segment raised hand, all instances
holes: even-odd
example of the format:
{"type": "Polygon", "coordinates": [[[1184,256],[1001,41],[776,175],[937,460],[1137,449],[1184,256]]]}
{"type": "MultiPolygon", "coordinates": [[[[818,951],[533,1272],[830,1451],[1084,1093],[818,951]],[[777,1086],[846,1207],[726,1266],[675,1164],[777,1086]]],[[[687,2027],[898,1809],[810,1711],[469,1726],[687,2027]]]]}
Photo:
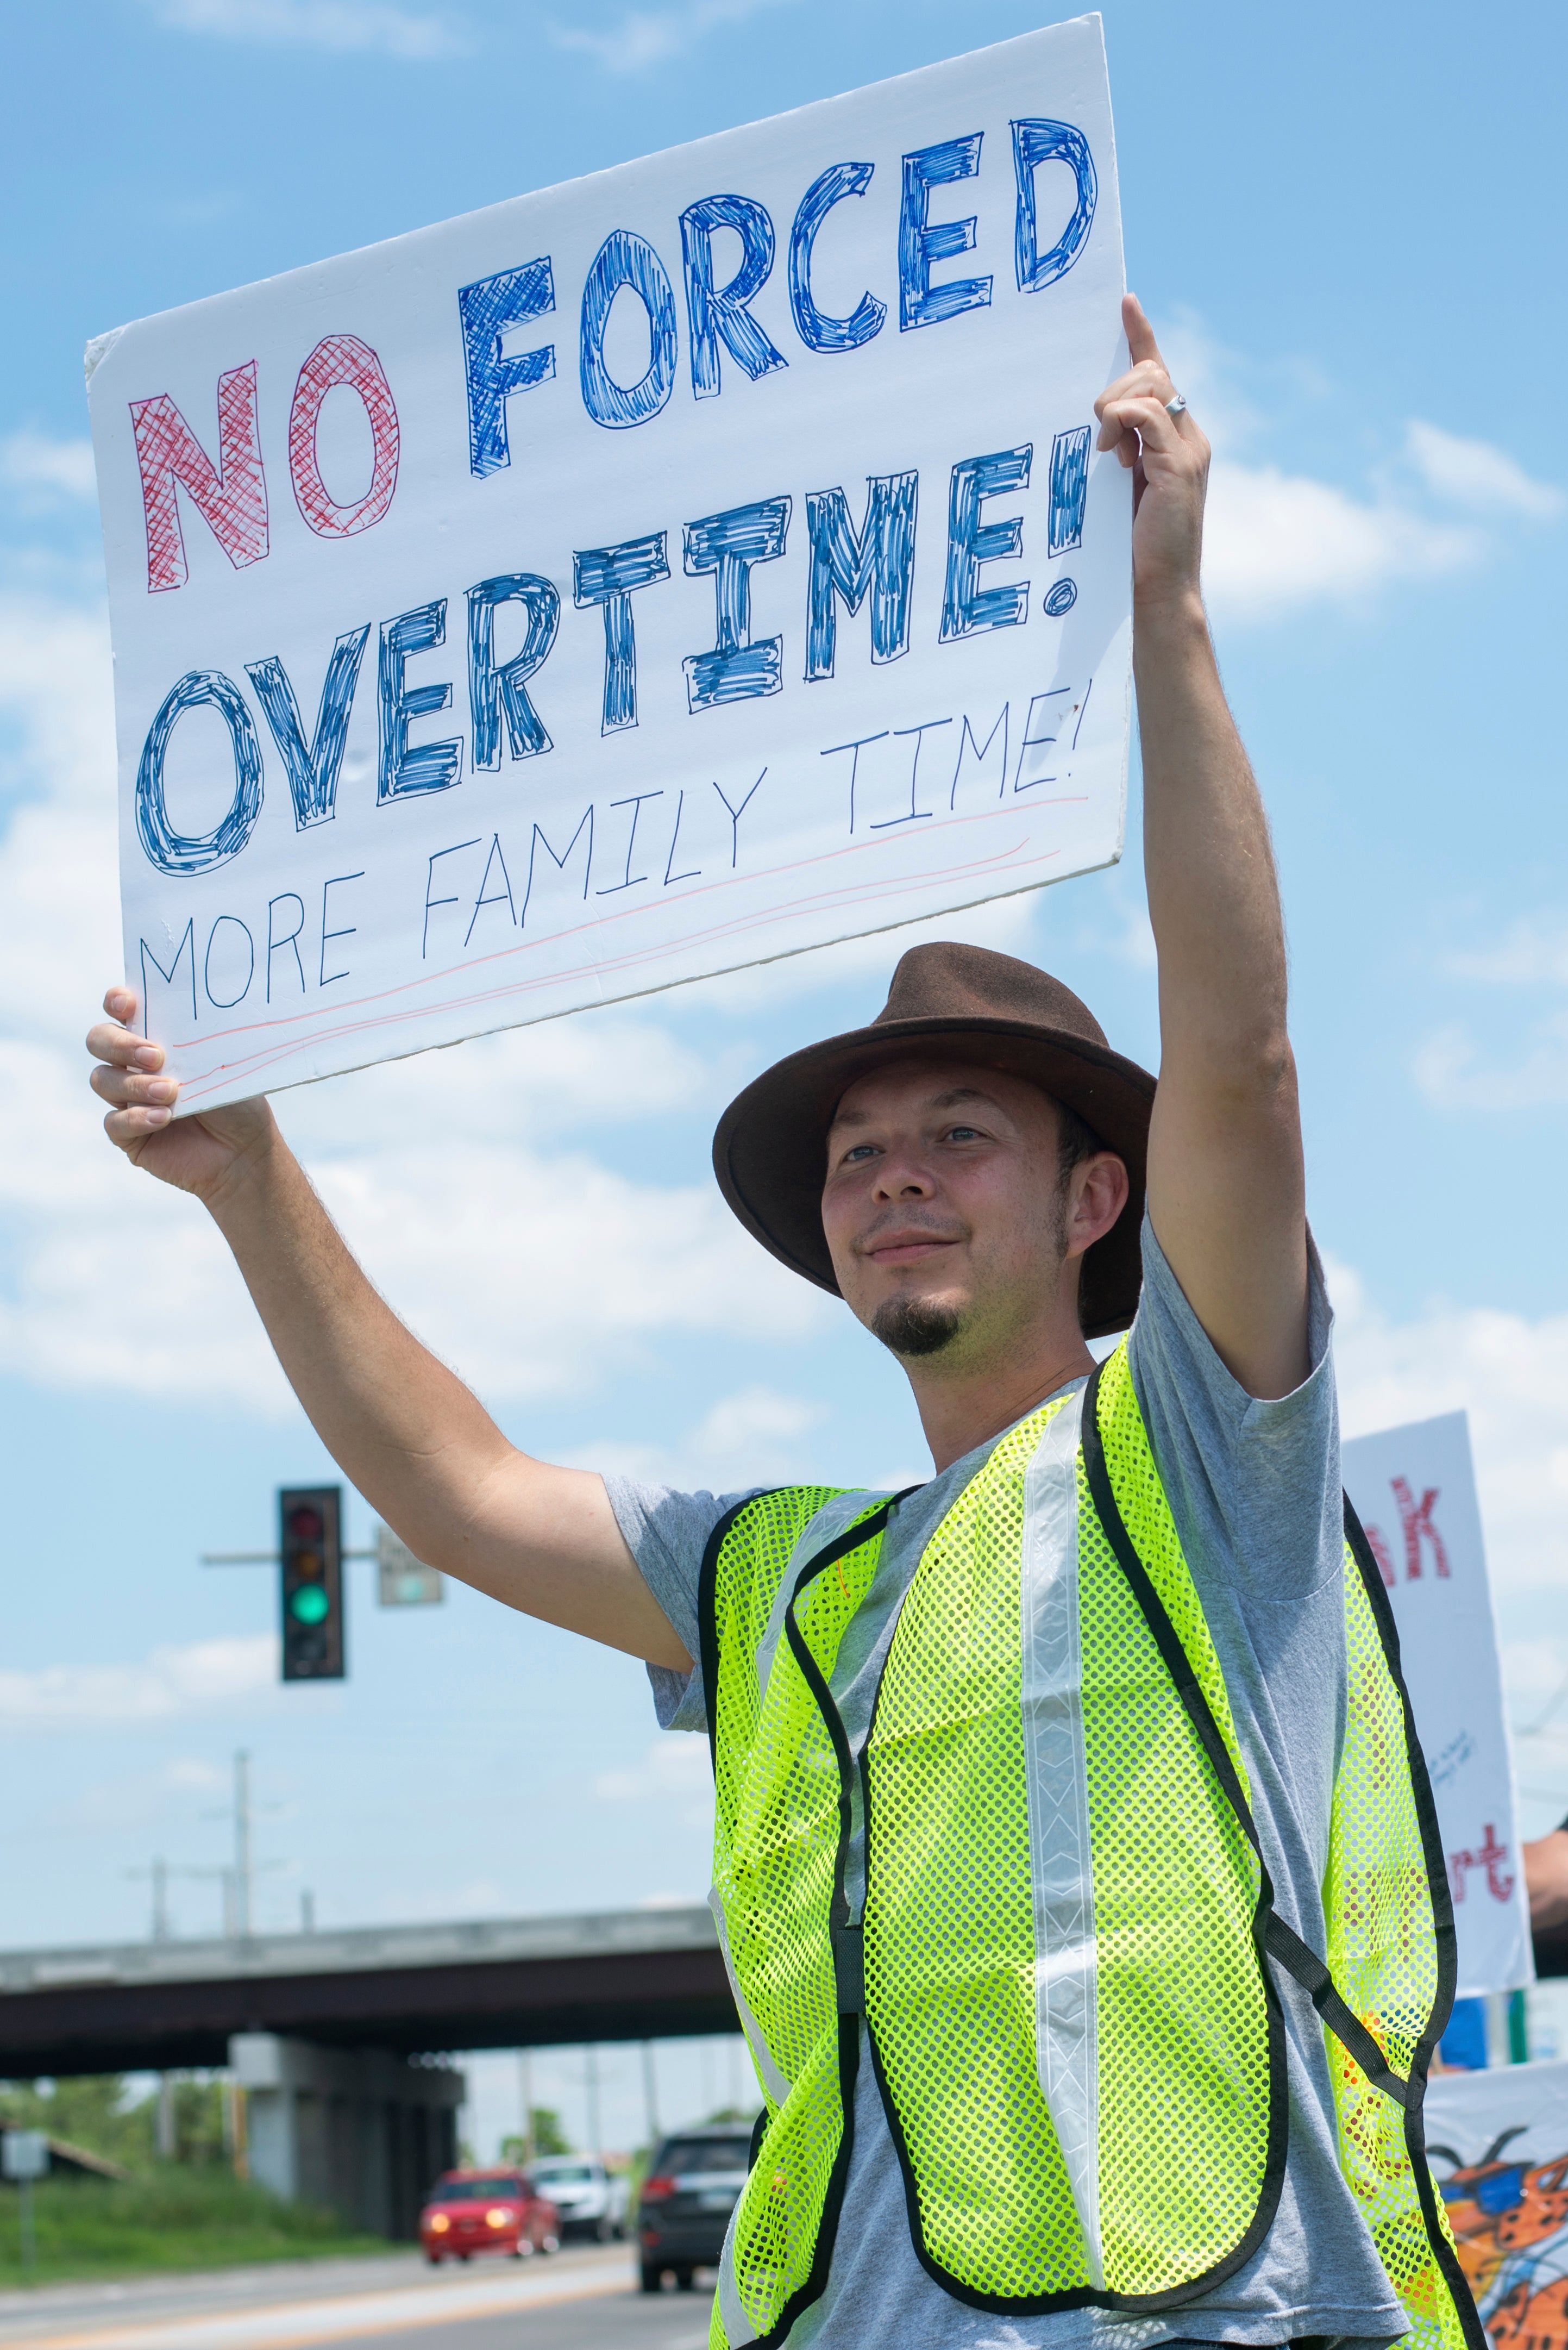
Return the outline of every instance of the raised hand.
{"type": "Polygon", "coordinates": [[[1154,332],[1136,296],[1123,298],[1123,319],[1132,366],[1095,401],[1101,426],[1096,445],[1102,451],[1115,450],[1121,463],[1134,473],[1133,566],[1135,596],[1139,603],[1198,594],[1204,504],[1210,454],[1210,444],[1188,411],[1172,417],[1168,407],[1177,390],[1159,351],[1154,332]]]}
{"type": "Polygon", "coordinates": [[[136,1035],[130,1026],[139,1009],[136,993],[125,987],[110,987],[103,1001],[108,1019],[91,1028],[85,1043],[95,1062],[88,1079],[94,1093],[111,1106],[104,1122],[106,1133],[132,1162],[158,1179],[211,1203],[245,1161],[265,1154],[277,1136],[269,1105],[263,1097],[184,1118],[177,1117],[178,1081],[163,1074],[164,1048],[136,1035]]]}

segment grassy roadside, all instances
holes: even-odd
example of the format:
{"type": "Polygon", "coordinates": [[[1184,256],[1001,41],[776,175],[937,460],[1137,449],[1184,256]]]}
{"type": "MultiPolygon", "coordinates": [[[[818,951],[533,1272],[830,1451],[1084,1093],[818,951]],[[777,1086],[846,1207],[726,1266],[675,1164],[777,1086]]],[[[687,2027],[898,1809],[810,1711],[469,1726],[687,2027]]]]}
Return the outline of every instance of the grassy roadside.
{"type": "Polygon", "coordinates": [[[30,2277],[22,2271],[19,2190],[9,2187],[0,2192],[0,2289],[31,2282],[90,2282],[162,2272],[188,2272],[271,2261],[388,2252],[392,2248],[381,2238],[348,2232],[331,2212],[281,2202],[215,2167],[192,2169],[173,2166],[120,2182],[57,2177],[38,2182],[34,2191],[36,2266],[30,2277]]]}

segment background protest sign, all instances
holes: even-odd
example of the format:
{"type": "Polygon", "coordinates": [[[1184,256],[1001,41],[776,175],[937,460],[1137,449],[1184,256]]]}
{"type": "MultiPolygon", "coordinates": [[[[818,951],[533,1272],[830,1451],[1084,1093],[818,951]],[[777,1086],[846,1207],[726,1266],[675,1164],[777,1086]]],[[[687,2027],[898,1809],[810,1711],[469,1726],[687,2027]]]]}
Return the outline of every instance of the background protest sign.
{"type": "Polygon", "coordinates": [[[1492,2071],[1438,2074],[1428,2085],[1425,2106],[1427,2148],[1440,2187],[1460,2260],[1494,2350],[1568,2350],[1568,2062],[1516,2064],[1492,2071]]]}
{"type": "Polygon", "coordinates": [[[125,328],[88,352],[114,634],[126,970],[195,1107],[976,903],[1115,860],[1122,843],[1130,680],[1129,476],[1093,451],[1093,398],[1125,363],[1116,174],[1099,19],[1092,16],[125,328]]]}
{"type": "Polygon", "coordinates": [[[1534,1980],[1527,1898],[1518,1834],[1512,1762],[1505,1717],[1496,1630],[1465,1413],[1459,1412],[1365,1436],[1344,1445],[1343,1479],[1378,1564],[1397,1627],[1406,1680],[1433,1785],[1454,1902],[1460,1997],[1511,1989],[1534,1980]]]}

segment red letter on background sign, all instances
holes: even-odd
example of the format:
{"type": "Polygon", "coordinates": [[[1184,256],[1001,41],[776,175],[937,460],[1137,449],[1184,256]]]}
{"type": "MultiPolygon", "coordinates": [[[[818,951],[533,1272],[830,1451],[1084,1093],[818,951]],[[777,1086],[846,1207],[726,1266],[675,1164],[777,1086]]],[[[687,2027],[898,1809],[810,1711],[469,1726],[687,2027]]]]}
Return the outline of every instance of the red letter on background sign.
{"type": "Polygon", "coordinates": [[[352,334],[325,337],[306,359],[298,377],[290,414],[288,442],[290,471],[298,508],[308,527],[323,537],[347,537],[372,526],[387,514],[396,484],[400,448],[399,424],[390,390],[376,352],[352,334]],[[372,476],[369,489],[358,500],[341,505],[333,501],[322,479],[317,456],[317,437],[320,409],[328,390],[345,384],[359,395],[370,423],[373,447],[372,476]]]}
{"type": "Polygon", "coordinates": [[[235,569],[247,567],[268,555],[268,506],[257,423],[256,371],[254,361],[223,373],[218,381],[219,463],[216,470],[172,400],[162,394],[130,404],[141,478],[148,553],[149,593],[181,587],[188,575],[175,484],[182,485],[235,569]]]}

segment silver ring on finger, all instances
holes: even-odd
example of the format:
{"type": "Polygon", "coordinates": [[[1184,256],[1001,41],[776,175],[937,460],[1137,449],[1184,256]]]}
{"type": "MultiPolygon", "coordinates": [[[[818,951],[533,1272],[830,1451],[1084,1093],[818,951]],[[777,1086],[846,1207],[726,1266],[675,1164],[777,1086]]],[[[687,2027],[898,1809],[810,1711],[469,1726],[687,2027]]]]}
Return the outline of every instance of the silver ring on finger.
{"type": "Polygon", "coordinates": [[[1188,402],[1182,394],[1176,392],[1172,398],[1164,404],[1168,414],[1174,419],[1178,419],[1188,411],[1188,402]]]}

